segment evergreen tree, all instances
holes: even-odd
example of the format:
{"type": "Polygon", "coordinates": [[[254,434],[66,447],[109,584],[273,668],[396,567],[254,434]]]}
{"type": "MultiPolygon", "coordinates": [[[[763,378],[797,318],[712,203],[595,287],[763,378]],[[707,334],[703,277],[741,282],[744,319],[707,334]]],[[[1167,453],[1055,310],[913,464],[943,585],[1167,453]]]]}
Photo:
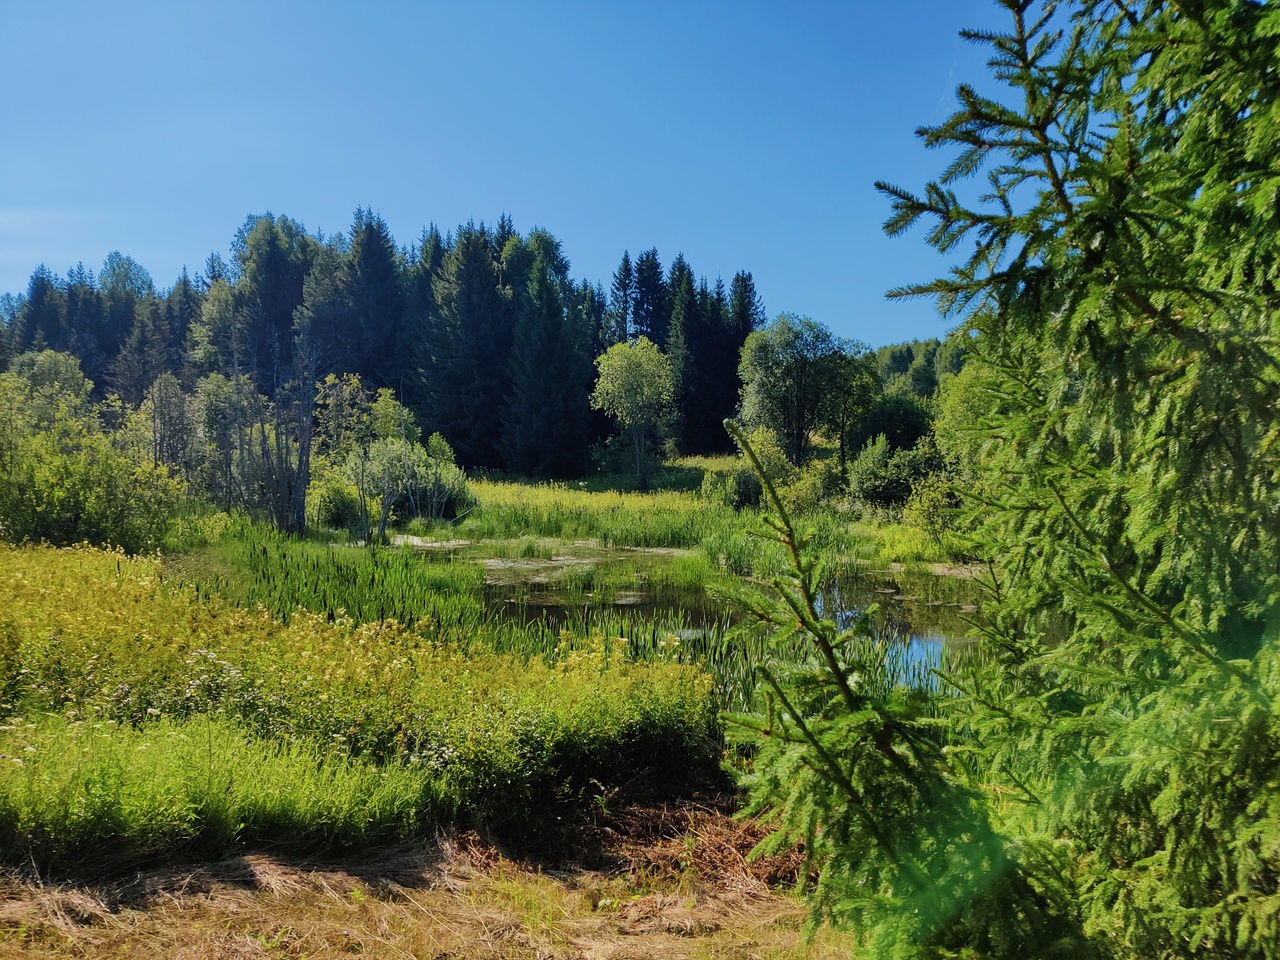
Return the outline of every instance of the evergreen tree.
{"type": "Polygon", "coordinates": [[[749,334],[763,326],[768,321],[762,300],[757,293],[751,272],[741,271],[735,274],[731,284],[729,296],[729,307],[730,320],[739,352],[749,334]]]}
{"type": "MultiPolygon", "coordinates": [[[[977,334],[963,377],[987,407],[966,432],[974,470],[973,539],[990,571],[978,649],[952,666],[950,689],[929,701],[906,694],[901,683],[868,690],[875,665],[813,615],[811,570],[797,569],[785,608],[832,653],[818,679],[807,668],[764,730],[770,745],[754,757],[756,805],[779,808],[792,838],[806,837],[824,914],[858,925],[875,956],[1280,958],[1280,630],[1275,557],[1280,550],[1280,355],[1276,335],[1280,74],[1274,67],[1280,12],[1273,4],[1002,0],[1008,26],[966,35],[989,48],[996,94],[961,85],[956,114],[919,132],[928,146],[954,149],[957,157],[919,194],[881,183],[893,206],[888,233],[928,220],[935,247],[969,254],[947,277],[896,292],[931,296],[977,334]],[[987,166],[984,189],[962,192],[955,184],[987,166]]],[[[784,516],[778,536],[797,542],[784,516]]]]}
{"type": "Polygon", "coordinates": [[[183,378],[190,384],[213,373],[220,373],[232,378],[246,376],[252,368],[248,325],[245,313],[238,304],[236,293],[226,281],[218,280],[211,285],[204,297],[199,320],[192,323],[189,330],[183,378]]]}
{"type": "Polygon", "coordinates": [[[405,299],[401,263],[385,221],[371,212],[357,209],[352,229],[348,269],[347,299],[352,311],[351,321],[356,348],[354,369],[367,383],[398,386],[408,369],[407,340],[404,329],[405,299]]]}
{"type": "Polygon", "coordinates": [[[7,293],[0,296],[0,371],[7,369],[10,360],[15,355],[14,346],[14,340],[17,330],[17,318],[22,306],[22,298],[7,293]]]}
{"type": "Polygon", "coordinates": [[[673,434],[682,453],[695,452],[691,434],[696,432],[696,409],[702,401],[701,338],[702,320],[700,306],[694,286],[693,274],[682,254],[677,254],[671,265],[668,281],[668,298],[671,308],[666,349],[672,372],[674,391],[674,421],[672,425],[673,434]]]}
{"type": "Polygon", "coordinates": [[[118,355],[134,328],[140,312],[150,309],[147,302],[155,296],[154,284],[148,272],[131,257],[112,250],[105,259],[99,278],[104,313],[103,334],[100,340],[101,362],[112,370],[118,355]]]}
{"type": "Polygon", "coordinates": [[[635,273],[628,251],[624,250],[619,266],[613,276],[611,287],[606,327],[600,338],[605,349],[614,343],[628,340],[636,294],[636,282],[635,273]]]}
{"type": "Polygon", "coordinates": [[[184,355],[191,327],[200,318],[203,297],[195,282],[191,281],[185,266],[178,280],[165,299],[164,309],[167,346],[166,368],[177,375],[183,368],[184,355]]]}
{"type": "Polygon", "coordinates": [[[429,397],[425,381],[426,372],[431,368],[431,325],[439,310],[435,295],[435,287],[442,269],[447,249],[438,229],[433,223],[423,233],[416,248],[412,251],[406,271],[405,357],[411,371],[405,379],[404,402],[422,422],[430,422],[429,397]]]}
{"type": "Polygon", "coordinates": [[[732,449],[733,440],[723,427],[724,420],[736,416],[741,389],[739,366],[742,343],[738,338],[738,327],[733,321],[729,299],[722,280],[718,278],[709,295],[704,286],[701,292],[704,301],[702,312],[707,324],[707,351],[704,364],[706,380],[704,395],[705,412],[702,416],[699,447],[702,452],[722,452],[732,449]]]}
{"type": "Polygon", "coordinates": [[[66,322],[68,330],[68,349],[79,358],[85,374],[97,383],[105,383],[109,377],[105,358],[107,354],[104,305],[93,272],[79,263],[68,272],[65,285],[66,305],[66,322]]]}
{"type": "Polygon", "coordinates": [[[319,375],[349,371],[365,354],[360,348],[358,325],[352,322],[356,311],[351,300],[351,269],[348,264],[349,254],[345,245],[331,237],[318,251],[303,283],[303,298],[294,315],[295,336],[304,336],[311,346],[319,375]]]}
{"type": "Polygon", "coordinates": [[[164,315],[162,303],[153,298],[148,298],[135,305],[133,327],[111,366],[111,387],[130,406],[138,405],[151,385],[168,369],[169,348],[167,319],[164,315]]]}
{"type": "Polygon", "coordinates": [[[17,317],[16,334],[13,339],[15,354],[44,349],[65,350],[70,339],[66,321],[66,297],[61,285],[51,271],[42,264],[33,273],[30,279],[24,303],[17,317]]]}
{"type": "Polygon", "coordinates": [[[569,476],[579,471],[585,461],[588,419],[587,400],[590,371],[585,330],[572,323],[561,302],[560,287],[548,265],[548,252],[555,253],[550,245],[538,245],[536,249],[521,310],[521,320],[515,332],[511,361],[511,393],[504,425],[503,454],[508,469],[540,476],[569,476]]]}
{"type": "Polygon", "coordinates": [[[211,252],[206,260],[204,273],[197,276],[196,283],[202,293],[207,292],[212,285],[220,280],[231,284],[235,279],[231,269],[218,252],[211,252]]]}
{"type": "Polygon", "coordinates": [[[667,343],[671,307],[668,296],[669,288],[655,247],[639,255],[635,262],[635,291],[630,335],[635,337],[644,336],[659,347],[665,347],[667,343]]]}
{"type": "Polygon", "coordinates": [[[613,321],[609,314],[608,301],[602,286],[598,283],[593,286],[588,280],[584,279],[578,283],[570,283],[567,312],[583,340],[589,347],[591,357],[599,355],[616,341],[610,339],[613,321]]]}
{"type": "Polygon", "coordinates": [[[233,252],[240,272],[235,287],[237,309],[243,313],[253,375],[258,389],[269,397],[289,378],[293,360],[294,312],[302,303],[304,280],[319,247],[318,242],[307,235],[302,225],[284,216],[276,218],[269,212],[260,216],[250,216],[239,230],[233,243],[233,252]]]}
{"type": "Polygon", "coordinates": [[[499,291],[490,233],[473,222],[459,227],[452,249],[447,254],[434,292],[439,309],[430,330],[430,366],[426,373],[431,428],[440,432],[455,450],[460,463],[494,469],[503,465],[498,446],[506,404],[512,332],[509,325],[509,315],[499,291]]]}
{"type": "Polygon", "coordinates": [[[503,212],[500,216],[491,238],[492,248],[500,257],[510,240],[519,237],[509,213],[503,212]]]}

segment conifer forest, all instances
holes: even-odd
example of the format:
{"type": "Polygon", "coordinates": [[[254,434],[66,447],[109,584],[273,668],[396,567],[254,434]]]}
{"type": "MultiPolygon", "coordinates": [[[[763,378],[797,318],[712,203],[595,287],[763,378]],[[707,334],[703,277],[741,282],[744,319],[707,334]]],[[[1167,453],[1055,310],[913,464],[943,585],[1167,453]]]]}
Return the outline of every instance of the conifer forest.
{"type": "Polygon", "coordinates": [[[0,295],[0,902],[0,957],[103,956],[181,946],[189,956],[776,957],[941,958],[1280,958],[1280,8],[1263,0],[994,0],[1003,26],[964,35],[987,55],[987,75],[961,80],[948,117],[916,132],[936,164],[932,181],[877,183],[886,244],[914,228],[952,268],[888,293],[937,304],[940,335],[872,347],[767,298],[747,263],[726,279],[637,237],[610,276],[581,278],[557,235],[505,212],[396,239],[373,207],[332,235],[271,212],[229,215],[230,247],[175,277],[156,277],[125,251],[64,271],[36,264],[25,289],[0,295]]]}

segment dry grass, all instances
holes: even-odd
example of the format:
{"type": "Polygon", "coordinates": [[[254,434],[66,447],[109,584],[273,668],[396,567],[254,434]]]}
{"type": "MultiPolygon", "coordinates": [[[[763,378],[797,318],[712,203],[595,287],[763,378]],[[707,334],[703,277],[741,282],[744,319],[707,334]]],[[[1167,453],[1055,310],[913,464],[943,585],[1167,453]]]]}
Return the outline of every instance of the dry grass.
{"type": "Polygon", "coordinates": [[[250,958],[332,958],[359,955],[381,958],[550,958],[582,960],[665,958],[760,960],[849,957],[851,938],[823,930],[811,945],[802,934],[804,907],[771,889],[770,881],[793,877],[798,860],[748,864],[742,856],[758,836],[751,825],[734,822],[713,806],[624,808],[597,829],[608,869],[553,869],[509,857],[470,834],[330,863],[300,861],[258,852],[210,864],[166,865],[125,877],[93,882],[46,884],[11,877],[0,881],[0,959],[42,957],[159,957],[195,960],[250,958]]]}

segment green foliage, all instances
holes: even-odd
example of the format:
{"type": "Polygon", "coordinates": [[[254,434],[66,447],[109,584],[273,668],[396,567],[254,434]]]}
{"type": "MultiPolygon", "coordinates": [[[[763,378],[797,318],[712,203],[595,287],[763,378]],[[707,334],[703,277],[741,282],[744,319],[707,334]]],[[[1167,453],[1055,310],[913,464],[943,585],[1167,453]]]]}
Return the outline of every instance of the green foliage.
{"type": "MultiPolygon", "coordinates": [[[[1085,957],[1090,955],[1070,917],[1067,885],[1052,876],[1029,877],[1020,865],[1018,847],[999,831],[980,793],[963,784],[962,753],[942,718],[930,664],[912,660],[903,646],[873,636],[867,616],[844,629],[819,614],[817,598],[822,576],[772,484],[760,473],[773,513],[766,517],[767,537],[780,542],[790,556],[790,570],[774,579],[770,592],[746,593],[743,598],[756,619],[770,626],[775,647],[802,645],[809,655],[790,667],[776,661],[759,669],[766,690],[763,714],[729,717],[734,738],[756,750],[744,783],[751,796],[746,813],[761,815],[776,831],[756,848],[758,853],[776,852],[802,843],[809,870],[802,872],[802,883],[816,875],[813,893],[814,918],[854,925],[863,935],[869,955],[880,957],[956,956],[1022,957],[1031,944],[1036,957],[1085,957]]],[[[734,432],[747,456],[760,466],[740,432],[734,432]]]]}
{"type": "MultiPolygon", "coordinates": [[[[432,456],[427,448],[415,442],[389,437],[352,451],[342,471],[347,487],[329,484],[327,489],[332,519],[350,519],[350,507],[346,492],[354,488],[358,498],[362,537],[380,542],[385,539],[387,526],[392,520],[413,518],[452,519],[467,513],[476,503],[465,475],[451,460],[432,456]]],[[[438,439],[436,452],[452,454],[447,444],[438,439]]],[[[359,528],[343,525],[354,532],[359,528]]]]}
{"type": "Polygon", "coordinates": [[[947,539],[947,535],[951,528],[951,519],[959,505],[949,477],[944,472],[935,472],[918,479],[915,483],[902,511],[903,522],[926,533],[935,544],[942,546],[947,539]]]}
{"type": "Polygon", "coordinates": [[[13,365],[17,373],[0,374],[0,411],[4,411],[0,432],[0,537],[14,543],[26,540],[64,545],[81,542],[116,545],[132,553],[150,549],[161,541],[175,512],[182,486],[150,457],[134,455],[115,437],[104,432],[88,396],[92,388],[72,356],[47,352],[18,357],[13,365]]]}
{"type": "MultiPolygon", "coordinates": [[[[704,475],[700,493],[703,499],[740,509],[760,506],[763,488],[749,460],[740,455],[731,470],[708,470],[704,475]]],[[[783,451],[773,430],[761,425],[747,436],[768,477],[776,483],[785,483],[797,472],[783,451]]]]}
{"type": "Polygon", "coordinates": [[[439,641],[449,626],[424,617],[414,630],[390,620],[365,623],[296,611],[286,625],[262,610],[239,609],[189,586],[166,582],[159,561],[94,550],[4,549],[0,595],[0,707],[7,717],[0,771],[0,833],[6,858],[34,849],[52,856],[70,856],[109,836],[131,850],[172,849],[206,828],[218,839],[300,841],[312,846],[361,842],[409,833],[425,822],[464,819],[510,833],[553,823],[559,801],[577,798],[593,779],[614,784],[643,770],[676,777],[710,761],[711,679],[695,666],[639,661],[619,635],[587,637],[540,657],[492,652],[476,634],[464,644],[439,641]],[[69,731],[60,720],[40,726],[44,712],[85,721],[69,731]],[[136,769],[131,772],[121,758],[146,743],[136,769]]]}
{"type": "Polygon", "coordinates": [[[1277,905],[1280,726],[1276,719],[1280,514],[1276,269],[1280,218],[1280,87],[1274,63],[1280,11],[1261,3],[1115,5],[1089,0],[1069,5],[1002,0],[1010,19],[1006,31],[978,34],[1012,106],[961,86],[959,110],[943,124],[920,131],[927,145],[953,147],[957,158],[921,196],[884,184],[894,206],[889,233],[929,219],[934,246],[971,252],[950,277],[899,292],[936,296],[944,311],[964,312],[980,372],[973,383],[994,401],[977,417],[958,400],[946,418],[964,425],[976,499],[970,521],[996,572],[983,645],[990,659],[958,673],[957,720],[975,745],[970,780],[988,790],[1007,829],[1027,847],[1064,841],[1081,920],[1099,949],[1124,957],[1280,957],[1277,905]],[[970,202],[955,183],[988,166],[986,188],[970,202]]]}
{"type": "Polygon", "coordinates": [[[776,432],[791,462],[799,466],[807,458],[811,434],[822,424],[834,402],[856,375],[848,362],[856,348],[854,344],[833,337],[829,329],[807,317],[784,313],[765,327],[750,334],[743,345],[738,373],[743,381],[742,417],[749,426],[768,426],[776,432]]]}
{"type": "Polygon", "coordinates": [[[641,336],[633,341],[615,344],[595,360],[599,375],[591,399],[592,406],[618,421],[621,428],[630,434],[635,459],[637,479],[642,490],[647,486],[651,434],[663,423],[674,395],[675,386],[670,362],[657,346],[645,337],[641,336]]]}
{"type": "Polygon", "coordinates": [[[911,448],[931,432],[930,403],[917,396],[908,389],[902,388],[900,380],[896,388],[891,382],[889,390],[877,396],[864,415],[852,423],[848,432],[848,441],[852,449],[860,450],[877,436],[884,436],[893,450],[911,448]]]}
{"type": "Polygon", "coordinates": [[[783,482],[775,481],[777,492],[781,500],[788,510],[797,515],[818,511],[838,495],[844,483],[837,461],[833,456],[821,459],[812,459],[783,482]]]}
{"type": "Polygon", "coordinates": [[[183,722],[161,719],[145,726],[44,716],[27,723],[8,723],[0,733],[0,752],[7,767],[0,779],[0,845],[10,862],[22,861],[42,868],[93,865],[117,870],[126,865],[178,852],[218,855],[237,844],[259,842],[313,849],[340,849],[394,841],[418,832],[429,823],[430,783],[422,766],[372,763],[353,757],[341,746],[302,740],[274,742],[253,737],[237,724],[202,715],[183,722]]]}
{"type": "Polygon", "coordinates": [[[901,505],[908,500],[916,486],[924,482],[941,466],[941,461],[928,438],[910,449],[893,449],[882,434],[868,443],[850,465],[848,472],[848,485],[851,496],[876,505],[901,505]]]}

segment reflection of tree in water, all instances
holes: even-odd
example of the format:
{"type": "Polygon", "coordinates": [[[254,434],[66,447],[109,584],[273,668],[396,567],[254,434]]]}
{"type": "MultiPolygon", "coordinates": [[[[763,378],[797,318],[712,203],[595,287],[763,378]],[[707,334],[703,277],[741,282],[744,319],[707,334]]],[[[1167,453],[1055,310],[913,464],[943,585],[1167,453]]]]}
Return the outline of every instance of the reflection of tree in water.
{"type": "Polygon", "coordinates": [[[977,611],[978,589],[972,580],[926,573],[875,573],[856,572],[836,578],[820,595],[823,613],[833,615],[842,626],[846,626],[874,604],[878,607],[874,620],[878,632],[918,643],[940,644],[966,637],[970,631],[967,619],[977,611]]]}

